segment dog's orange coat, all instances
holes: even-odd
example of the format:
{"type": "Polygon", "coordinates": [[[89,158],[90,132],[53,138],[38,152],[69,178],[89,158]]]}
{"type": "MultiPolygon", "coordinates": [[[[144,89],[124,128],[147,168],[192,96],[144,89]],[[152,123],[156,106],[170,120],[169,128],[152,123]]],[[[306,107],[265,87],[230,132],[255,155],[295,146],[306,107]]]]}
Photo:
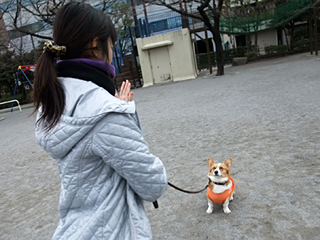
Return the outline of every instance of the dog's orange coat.
{"type": "Polygon", "coordinates": [[[235,186],[234,182],[232,178],[229,179],[232,181],[232,187],[221,193],[214,193],[208,186],[207,191],[207,197],[212,201],[217,204],[223,204],[226,200],[231,194],[233,191],[235,187],[235,186]]]}

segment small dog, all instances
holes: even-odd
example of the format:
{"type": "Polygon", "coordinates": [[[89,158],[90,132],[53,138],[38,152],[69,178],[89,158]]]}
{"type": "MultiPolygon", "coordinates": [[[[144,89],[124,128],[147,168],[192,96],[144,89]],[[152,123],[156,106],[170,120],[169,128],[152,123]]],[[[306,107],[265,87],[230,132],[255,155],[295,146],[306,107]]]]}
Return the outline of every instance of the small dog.
{"type": "Polygon", "coordinates": [[[206,212],[209,214],[213,212],[213,203],[222,204],[224,213],[227,214],[231,212],[228,206],[230,201],[232,201],[235,194],[234,190],[235,186],[233,179],[230,176],[230,169],[232,165],[232,158],[227,159],[224,163],[215,163],[210,157],[207,161],[209,172],[208,176],[209,180],[209,185],[207,189],[208,204],[208,208],[206,212]]]}

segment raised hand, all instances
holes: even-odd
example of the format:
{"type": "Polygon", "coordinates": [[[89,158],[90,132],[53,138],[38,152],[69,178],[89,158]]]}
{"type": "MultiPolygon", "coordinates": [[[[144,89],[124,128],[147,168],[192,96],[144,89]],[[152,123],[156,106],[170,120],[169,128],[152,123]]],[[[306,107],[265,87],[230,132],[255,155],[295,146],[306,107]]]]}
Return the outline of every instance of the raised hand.
{"type": "Polygon", "coordinates": [[[116,97],[127,102],[132,101],[133,97],[133,92],[131,92],[131,83],[127,80],[122,83],[120,91],[120,95],[119,96],[117,91],[116,90],[115,97],[116,97]]]}

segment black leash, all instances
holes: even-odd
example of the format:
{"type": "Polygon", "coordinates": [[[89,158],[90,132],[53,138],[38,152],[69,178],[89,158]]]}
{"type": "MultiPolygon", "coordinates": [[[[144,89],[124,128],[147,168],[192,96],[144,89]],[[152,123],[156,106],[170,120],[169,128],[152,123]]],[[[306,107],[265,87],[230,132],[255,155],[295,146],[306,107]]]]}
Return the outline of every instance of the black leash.
{"type": "MultiPolygon", "coordinates": [[[[192,194],[196,194],[201,192],[205,190],[206,190],[209,185],[209,183],[202,189],[198,191],[190,191],[182,189],[176,186],[169,182],[168,181],[168,185],[182,192],[192,194]]],[[[158,206],[158,202],[156,201],[154,202],[153,203],[153,204],[156,209],[160,206],[158,206]]]]}
{"type": "Polygon", "coordinates": [[[209,185],[208,183],[205,187],[205,188],[202,189],[198,191],[190,191],[182,189],[174,185],[169,182],[168,181],[168,185],[180,191],[191,194],[196,194],[201,192],[205,190],[206,190],[209,185]]]}

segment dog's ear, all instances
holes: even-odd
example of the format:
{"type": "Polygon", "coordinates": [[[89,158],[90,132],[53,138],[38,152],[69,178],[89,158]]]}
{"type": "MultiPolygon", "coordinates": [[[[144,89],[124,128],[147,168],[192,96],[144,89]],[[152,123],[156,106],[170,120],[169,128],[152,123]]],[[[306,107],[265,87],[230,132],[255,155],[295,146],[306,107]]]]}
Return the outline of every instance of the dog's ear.
{"type": "Polygon", "coordinates": [[[232,160],[233,159],[229,158],[223,163],[229,168],[231,168],[232,164],[232,160]]]}
{"type": "Polygon", "coordinates": [[[211,169],[214,163],[214,161],[210,158],[208,158],[207,162],[209,169],[211,169]]]}

